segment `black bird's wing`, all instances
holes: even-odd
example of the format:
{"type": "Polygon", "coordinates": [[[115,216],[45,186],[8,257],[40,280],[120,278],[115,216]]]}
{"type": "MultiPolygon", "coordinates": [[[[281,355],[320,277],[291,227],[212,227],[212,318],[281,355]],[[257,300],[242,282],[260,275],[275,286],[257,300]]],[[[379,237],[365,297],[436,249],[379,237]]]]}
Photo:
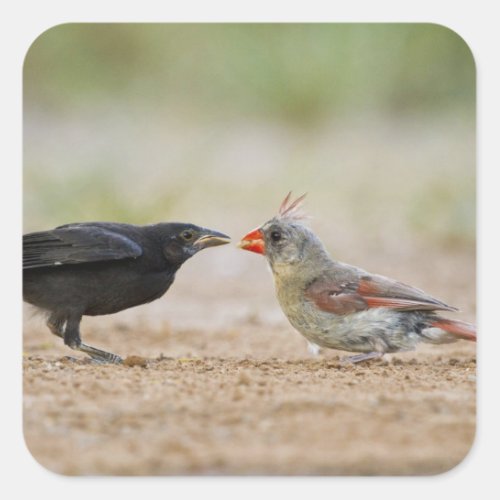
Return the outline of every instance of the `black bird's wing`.
{"type": "Polygon", "coordinates": [[[70,264],[77,264],[139,257],[143,252],[140,245],[125,235],[115,232],[112,228],[89,224],[69,224],[52,230],[27,234],[23,236],[23,269],[58,266],[70,264]]]}

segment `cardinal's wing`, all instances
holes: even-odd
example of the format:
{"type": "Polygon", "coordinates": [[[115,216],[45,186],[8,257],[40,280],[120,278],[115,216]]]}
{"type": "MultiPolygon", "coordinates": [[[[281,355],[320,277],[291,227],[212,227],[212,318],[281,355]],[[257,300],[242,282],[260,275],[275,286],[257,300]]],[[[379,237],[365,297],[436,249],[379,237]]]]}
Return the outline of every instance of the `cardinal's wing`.
{"type": "Polygon", "coordinates": [[[456,311],[456,309],[432,297],[421,290],[383,276],[370,274],[349,266],[345,266],[339,270],[322,276],[310,284],[305,292],[306,298],[311,301],[321,310],[341,315],[376,307],[383,307],[403,311],[430,311],[439,310],[456,311]]]}

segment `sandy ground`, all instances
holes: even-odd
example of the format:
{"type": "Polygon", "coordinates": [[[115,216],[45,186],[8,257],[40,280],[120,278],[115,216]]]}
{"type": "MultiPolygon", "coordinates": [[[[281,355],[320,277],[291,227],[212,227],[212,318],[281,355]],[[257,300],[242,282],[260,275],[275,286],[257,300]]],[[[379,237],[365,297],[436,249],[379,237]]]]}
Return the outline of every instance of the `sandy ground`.
{"type": "MultiPolygon", "coordinates": [[[[447,346],[423,346],[414,352],[392,355],[383,360],[353,367],[339,362],[346,353],[330,351],[315,357],[308,353],[305,340],[287,323],[275,299],[271,279],[260,257],[236,251],[228,246],[189,261],[166,296],[151,304],[107,317],[83,318],[82,335],[86,343],[109,350],[128,358],[125,366],[96,366],[79,353],[73,353],[48,332],[41,319],[26,309],[24,335],[24,425],[26,442],[33,456],[46,468],[67,475],[164,475],[193,474],[256,475],[384,475],[435,474],[451,469],[466,456],[474,440],[476,415],[476,345],[463,341],[447,346]]],[[[368,268],[413,283],[463,310],[459,317],[474,322],[473,255],[449,252],[445,258],[428,250],[428,260],[420,259],[421,249],[416,248],[389,262],[374,257],[368,268]],[[408,262],[428,263],[428,268],[409,266],[408,262]]]]}

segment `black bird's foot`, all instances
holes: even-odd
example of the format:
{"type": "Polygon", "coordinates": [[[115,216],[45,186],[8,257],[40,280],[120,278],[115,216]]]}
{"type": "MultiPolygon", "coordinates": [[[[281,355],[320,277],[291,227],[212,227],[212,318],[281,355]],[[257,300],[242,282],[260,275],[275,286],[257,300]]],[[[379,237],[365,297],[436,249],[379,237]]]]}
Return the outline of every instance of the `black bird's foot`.
{"type": "Polygon", "coordinates": [[[71,356],[64,356],[60,359],[63,361],[71,363],[80,363],[81,361],[81,359],[71,356]]]}
{"type": "Polygon", "coordinates": [[[119,356],[109,352],[101,350],[85,344],[81,343],[77,346],[72,347],[73,349],[78,350],[85,353],[91,357],[96,363],[101,364],[119,364],[123,363],[123,359],[119,356]]]}
{"type": "Polygon", "coordinates": [[[378,352],[374,351],[374,352],[360,354],[358,355],[350,356],[346,357],[341,360],[342,363],[346,364],[350,363],[355,364],[369,360],[381,358],[385,354],[382,352],[378,352]]]}

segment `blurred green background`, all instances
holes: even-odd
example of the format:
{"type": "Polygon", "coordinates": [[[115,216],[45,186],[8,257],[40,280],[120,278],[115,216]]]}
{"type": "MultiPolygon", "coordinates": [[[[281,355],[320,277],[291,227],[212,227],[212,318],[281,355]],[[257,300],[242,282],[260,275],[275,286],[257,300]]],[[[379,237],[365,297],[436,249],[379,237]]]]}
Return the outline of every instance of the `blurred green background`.
{"type": "Polygon", "coordinates": [[[107,220],[147,223],[162,220],[186,220],[239,234],[271,217],[287,191],[309,192],[307,208],[316,217],[315,228],[335,245],[346,248],[362,241],[370,249],[433,245],[472,251],[475,243],[475,66],[470,50],[458,35],[442,26],[426,24],[63,24],[44,32],[30,47],[24,66],[24,230],[37,230],[72,221],[107,220]]]}

